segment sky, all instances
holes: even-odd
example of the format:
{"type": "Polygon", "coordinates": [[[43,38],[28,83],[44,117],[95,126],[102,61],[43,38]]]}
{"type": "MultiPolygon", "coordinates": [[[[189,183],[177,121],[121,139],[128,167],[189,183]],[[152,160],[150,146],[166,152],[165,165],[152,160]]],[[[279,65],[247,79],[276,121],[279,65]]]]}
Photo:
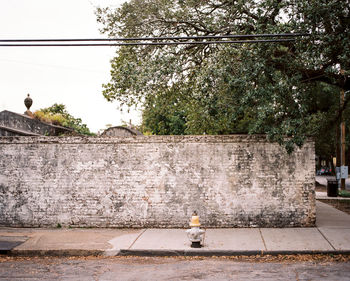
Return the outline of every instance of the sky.
{"type": "MultiPolygon", "coordinates": [[[[116,47],[0,47],[0,111],[5,110],[21,113],[25,112],[24,100],[29,92],[33,100],[32,111],[51,106],[55,103],[63,103],[71,115],[82,120],[93,132],[106,128],[107,123],[116,126],[131,120],[134,125],[141,122],[140,112],[133,110],[120,112],[118,103],[107,102],[102,95],[102,84],[109,82],[110,78],[110,61],[115,54],[116,47]]],[[[118,7],[126,0],[0,0],[0,39],[21,39],[94,38],[107,38],[98,31],[101,26],[97,23],[94,12],[96,6],[107,6],[118,7]]]]}

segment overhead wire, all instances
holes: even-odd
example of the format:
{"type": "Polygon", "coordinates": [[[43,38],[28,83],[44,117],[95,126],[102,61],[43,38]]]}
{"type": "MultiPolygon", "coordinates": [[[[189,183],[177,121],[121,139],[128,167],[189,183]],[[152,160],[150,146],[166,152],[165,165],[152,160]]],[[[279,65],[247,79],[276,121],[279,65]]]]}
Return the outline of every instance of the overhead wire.
{"type": "Polygon", "coordinates": [[[295,41],[296,37],[308,36],[311,34],[303,33],[284,33],[280,34],[256,34],[226,35],[210,36],[212,35],[204,36],[185,36],[163,37],[145,37],[123,38],[94,38],[80,39],[0,39],[0,47],[71,47],[116,46],[165,45],[198,45],[221,44],[232,44],[255,43],[261,43],[288,42],[295,41]],[[90,43],[92,42],[114,42],[112,43],[90,43]],[[253,38],[271,38],[269,39],[251,39],[253,38]],[[67,43],[55,43],[57,42],[69,42],[67,43]],[[240,39],[238,40],[229,40],[231,39],[240,39]],[[284,38],[282,39],[274,39],[276,38],[284,38]],[[145,41],[153,41],[151,42],[143,42],[145,41]],[[220,40],[222,39],[229,39],[227,40],[220,40]],[[87,43],[80,43],[82,42],[89,42],[87,43]],[[168,41],[170,40],[176,40],[174,41],[168,41]],[[203,40],[201,41],[195,41],[197,40],[203,40]]]}
{"type": "Polygon", "coordinates": [[[295,37],[308,36],[311,34],[305,33],[281,33],[279,34],[246,34],[224,35],[217,35],[195,36],[179,36],[147,37],[138,37],[116,38],[88,38],[82,39],[84,38],[72,39],[0,39],[0,42],[66,42],[75,41],[79,42],[84,41],[142,41],[165,40],[184,40],[207,39],[213,39],[236,38],[250,38],[273,37],[295,37]]]}
{"type": "Polygon", "coordinates": [[[276,39],[274,40],[241,40],[231,41],[227,40],[219,41],[193,41],[171,42],[145,42],[123,43],[109,43],[111,44],[103,43],[99,43],[91,44],[87,43],[81,44],[82,43],[74,44],[0,44],[0,47],[82,47],[105,46],[129,46],[152,45],[198,45],[221,44],[229,44],[252,43],[260,43],[283,42],[288,42],[295,41],[295,39],[276,39]]]}

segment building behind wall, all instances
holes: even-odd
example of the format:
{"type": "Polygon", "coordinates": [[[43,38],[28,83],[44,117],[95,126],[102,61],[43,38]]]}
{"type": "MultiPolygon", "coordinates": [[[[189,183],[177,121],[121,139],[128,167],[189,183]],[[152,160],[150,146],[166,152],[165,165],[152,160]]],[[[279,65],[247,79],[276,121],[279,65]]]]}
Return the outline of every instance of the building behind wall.
{"type": "Polygon", "coordinates": [[[114,126],[116,127],[111,127],[105,130],[101,135],[103,137],[125,137],[138,136],[142,136],[143,134],[137,130],[133,128],[129,127],[119,126],[114,126]]]}
{"type": "Polygon", "coordinates": [[[0,113],[0,136],[38,136],[42,135],[51,136],[58,136],[64,134],[72,134],[74,130],[67,128],[46,123],[24,114],[20,114],[5,110],[0,113]]]}
{"type": "Polygon", "coordinates": [[[28,96],[24,102],[27,108],[24,114],[17,113],[6,110],[0,112],[0,136],[38,136],[43,135],[48,136],[71,135],[75,133],[72,129],[47,123],[34,118],[33,113],[29,110],[32,104],[32,99],[28,96]]]}

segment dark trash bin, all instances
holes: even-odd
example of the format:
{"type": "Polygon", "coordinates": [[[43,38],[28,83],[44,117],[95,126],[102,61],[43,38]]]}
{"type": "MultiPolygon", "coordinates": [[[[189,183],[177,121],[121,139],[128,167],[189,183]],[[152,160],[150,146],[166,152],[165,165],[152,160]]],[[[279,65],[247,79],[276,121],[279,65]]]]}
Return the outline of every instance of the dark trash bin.
{"type": "Polygon", "coordinates": [[[337,197],[338,193],[338,181],[333,179],[327,179],[327,196],[330,197],[337,197]]]}

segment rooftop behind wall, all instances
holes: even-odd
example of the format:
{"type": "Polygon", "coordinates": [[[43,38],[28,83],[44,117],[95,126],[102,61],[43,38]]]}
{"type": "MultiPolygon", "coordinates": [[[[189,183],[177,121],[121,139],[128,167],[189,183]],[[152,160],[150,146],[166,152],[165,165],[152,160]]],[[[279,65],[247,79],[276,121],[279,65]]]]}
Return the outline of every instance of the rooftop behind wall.
{"type": "Polygon", "coordinates": [[[45,123],[38,120],[25,115],[20,114],[5,110],[5,111],[0,112],[0,136],[30,135],[48,135],[71,134],[72,130],[70,129],[45,123]]]}
{"type": "Polygon", "coordinates": [[[203,227],[282,227],[313,226],[315,222],[314,159],[314,144],[310,141],[289,156],[279,144],[269,143],[264,136],[234,136],[142,136],[126,138],[98,137],[4,137],[0,139],[0,226],[53,227],[58,224],[75,227],[187,227],[193,211],[198,211],[203,227]]]}

